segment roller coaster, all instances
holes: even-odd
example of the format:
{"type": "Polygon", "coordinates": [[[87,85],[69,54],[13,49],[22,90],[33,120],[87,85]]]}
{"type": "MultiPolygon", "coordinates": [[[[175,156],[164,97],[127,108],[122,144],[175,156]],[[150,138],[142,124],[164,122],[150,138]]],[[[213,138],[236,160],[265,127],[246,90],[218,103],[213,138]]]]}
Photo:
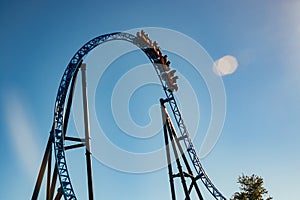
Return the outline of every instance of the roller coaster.
{"type": "MultiPolygon", "coordinates": [[[[99,36],[89,41],[80,48],[72,58],[64,72],[58,90],[55,103],[53,122],[48,141],[32,196],[32,200],[37,200],[46,169],[47,167],[46,184],[46,200],[59,199],[76,200],[77,198],[71,181],[66,159],[66,151],[70,149],[86,146],[86,157],[88,185],[89,200],[94,200],[92,177],[91,158],[89,143],[89,134],[84,139],[80,138],[70,137],[66,135],[72,103],[76,80],[79,69],[83,70],[84,74],[85,67],[83,62],[87,55],[96,47],[102,44],[110,41],[119,40],[126,41],[135,45],[144,52],[149,59],[153,66],[161,84],[165,94],[165,98],[161,100],[161,105],[167,160],[172,200],[176,199],[174,180],[176,178],[180,178],[185,194],[185,199],[190,199],[191,188],[195,188],[199,199],[203,199],[196,181],[200,179],[206,188],[213,197],[218,200],[227,200],[216,187],[209,178],[204,169],[197,154],[184,120],[176,101],[174,94],[178,89],[176,71],[170,67],[171,62],[168,60],[168,56],[163,54],[157,42],[150,40],[148,35],[142,30],[135,35],[124,32],[115,32],[99,36]],[[177,167],[179,171],[177,174],[173,173],[170,156],[171,146],[175,155],[177,167]],[[175,123],[180,134],[177,135],[173,124],[165,107],[167,102],[172,112],[175,123]],[[182,159],[188,172],[184,172],[181,166],[180,159],[182,159]],[[66,146],[64,141],[69,141],[76,142],[76,144],[66,146]],[[185,181],[186,177],[191,179],[191,185],[188,187],[185,181]],[[52,168],[52,153],[55,157],[55,161],[53,171],[52,168]],[[190,163],[185,156],[187,152],[190,163]],[[193,165],[193,171],[189,164],[193,165]],[[55,196],[55,188],[58,188],[55,196]],[[57,180],[60,180],[57,187],[57,180]]],[[[85,120],[88,120],[88,116],[85,116],[85,120]]]]}

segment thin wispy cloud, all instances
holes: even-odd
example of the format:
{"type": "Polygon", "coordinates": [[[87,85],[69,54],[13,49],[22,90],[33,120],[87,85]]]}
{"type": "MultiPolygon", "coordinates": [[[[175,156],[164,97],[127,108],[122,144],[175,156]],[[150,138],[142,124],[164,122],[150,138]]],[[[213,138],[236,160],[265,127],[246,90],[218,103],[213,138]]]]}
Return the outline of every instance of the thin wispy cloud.
{"type": "Polygon", "coordinates": [[[9,90],[3,98],[6,124],[9,131],[7,134],[9,134],[11,141],[12,148],[15,150],[16,155],[19,160],[20,164],[25,168],[27,175],[31,176],[35,173],[36,163],[40,161],[38,161],[38,146],[36,142],[34,137],[35,131],[33,127],[32,118],[29,111],[26,108],[26,106],[21,97],[17,92],[9,90]]]}
{"type": "Polygon", "coordinates": [[[286,20],[282,22],[282,27],[286,27],[280,30],[280,35],[284,40],[280,41],[281,45],[280,52],[281,50],[281,60],[285,78],[286,86],[286,91],[290,91],[290,87],[295,88],[295,86],[299,86],[299,77],[300,69],[299,65],[300,47],[300,27],[299,23],[300,13],[299,11],[300,7],[300,1],[291,1],[290,3],[284,4],[283,9],[281,16],[286,20]]]}

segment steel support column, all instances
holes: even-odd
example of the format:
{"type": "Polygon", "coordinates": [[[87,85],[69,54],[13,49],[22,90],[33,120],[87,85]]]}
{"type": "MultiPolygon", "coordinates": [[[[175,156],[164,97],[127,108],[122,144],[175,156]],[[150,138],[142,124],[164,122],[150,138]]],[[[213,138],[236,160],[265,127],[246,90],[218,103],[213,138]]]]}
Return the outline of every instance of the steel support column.
{"type": "Polygon", "coordinates": [[[166,148],[166,152],[168,165],[169,178],[171,190],[172,200],[176,199],[174,184],[174,178],[180,177],[179,178],[181,179],[181,183],[184,191],[185,196],[185,200],[189,200],[191,199],[190,195],[193,188],[194,187],[198,196],[199,200],[203,200],[203,198],[199,188],[196,182],[198,178],[194,177],[194,176],[190,166],[187,159],[185,155],[182,147],[180,143],[180,139],[177,135],[171,120],[164,105],[164,103],[168,102],[168,100],[166,100],[160,99],[162,116],[163,124],[163,128],[166,148]],[[172,148],[176,161],[178,172],[177,174],[173,174],[171,161],[169,141],[171,141],[172,148]],[[181,164],[180,159],[182,159],[186,168],[188,173],[184,172],[181,164]],[[189,188],[187,187],[186,178],[190,178],[191,179],[191,183],[189,188]]]}
{"type": "Polygon", "coordinates": [[[163,125],[164,137],[165,143],[166,153],[168,168],[169,179],[171,192],[172,200],[176,200],[175,188],[174,184],[174,180],[172,168],[171,162],[170,149],[168,136],[167,123],[166,118],[166,114],[164,110],[165,109],[164,104],[164,103],[163,99],[160,99],[161,105],[162,119],[163,125]]]}
{"type": "Polygon", "coordinates": [[[35,200],[39,197],[38,196],[40,189],[44,174],[47,164],[49,157],[50,153],[51,155],[52,145],[52,137],[50,133],[50,135],[47,144],[47,145],[42,162],[38,176],[34,190],[31,200],[35,200]]]}
{"type": "Polygon", "coordinates": [[[86,74],[86,65],[87,64],[83,63],[80,68],[82,73],[82,94],[83,100],[84,120],[85,136],[86,156],[86,161],[88,185],[88,190],[89,200],[93,200],[94,198],[93,190],[92,171],[91,155],[90,140],[90,136],[89,117],[88,107],[87,94],[86,74]]]}

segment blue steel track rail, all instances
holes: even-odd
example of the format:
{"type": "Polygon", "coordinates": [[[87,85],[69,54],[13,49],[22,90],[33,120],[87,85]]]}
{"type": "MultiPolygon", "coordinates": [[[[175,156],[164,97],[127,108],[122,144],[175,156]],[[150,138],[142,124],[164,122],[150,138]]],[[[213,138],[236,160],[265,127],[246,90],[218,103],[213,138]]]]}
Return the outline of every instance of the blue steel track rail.
{"type": "Polygon", "coordinates": [[[142,47],[137,41],[137,37],[131,34],[122,32],[117,32],[99,36],[91,40],[85,44],[75,53],[63,74],[56,97],[54,113],[54,127],[52,132],[53,136],[54,149],[59,179],[64,198],[67,200],[77,200],[71,181],[67,165],[64,146],[64,132],[66,127],[64,127],[65,119],[64,120],[65,111],[66,97],[70,89],[70,84],[75,73],[79,68],[87,54],[96,47],[101,44],[109,41],[118,40],[127,41],[134,44],[142,50],[148,57],[153,65],[162,85],[168,101],[172,110],[176,123],[181,134],[181,138],[184,142],[186,148],[192,163],[197,173],[197,179],[200,179],[211,194],[218,200],[226,200],[226,199],[213,184],[205,172],[201,164],[191,140],[182,116],[178,107],[172,91],[168,87],[163,78],[162,74],[158,69],[157,58],[153,55],[155,55],[154,49],[149,46],[143,44],[142,47]]]}

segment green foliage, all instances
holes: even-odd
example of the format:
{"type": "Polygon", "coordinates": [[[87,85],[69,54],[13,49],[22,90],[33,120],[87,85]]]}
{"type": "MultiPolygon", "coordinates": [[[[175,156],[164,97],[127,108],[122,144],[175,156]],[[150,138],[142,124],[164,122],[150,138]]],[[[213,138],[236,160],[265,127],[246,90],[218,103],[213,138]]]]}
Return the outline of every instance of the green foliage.
{"type": "MultiPolygon", "coordinates": [[[[231,199],[232,200],[264,200],[263,196],[267,195],[268,191],[263,187],[263,178],[260,177],[256,175],[246,176],[243,174],[244,175],[240,176],[239,175],[238,182],[240,185],[240,192],[235,192],[235,193],[231,199]]],[[[267,197],[266,200],[270,200],[274,198],[271,197],[267,197]]]]}

